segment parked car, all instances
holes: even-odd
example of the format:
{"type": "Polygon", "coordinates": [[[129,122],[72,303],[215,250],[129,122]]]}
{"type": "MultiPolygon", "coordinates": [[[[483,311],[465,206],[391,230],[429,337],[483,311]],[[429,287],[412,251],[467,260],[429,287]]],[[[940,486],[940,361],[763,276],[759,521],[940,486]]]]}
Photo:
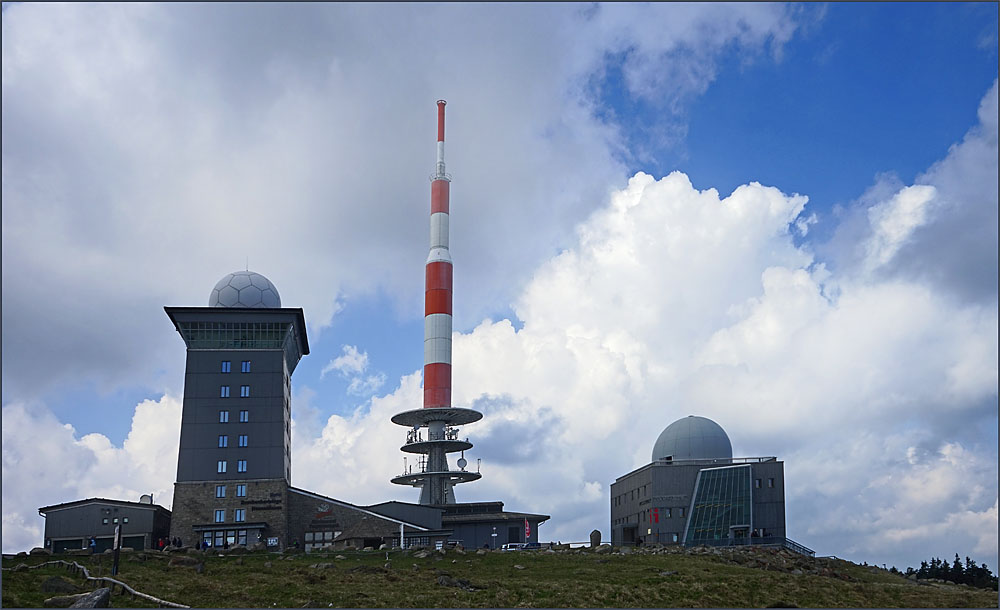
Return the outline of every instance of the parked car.
{"type": "Polygon", "coordinates": [[[542,548],[539,542],[530,542],[524,543],[523,550],[539,550],[542,548]]]}
{"type": "Polygon", "coordinates": [[[517,551],[521,550],[525,547],[525,543],[507,543],[501,546],[501,551],[517,551]]]}

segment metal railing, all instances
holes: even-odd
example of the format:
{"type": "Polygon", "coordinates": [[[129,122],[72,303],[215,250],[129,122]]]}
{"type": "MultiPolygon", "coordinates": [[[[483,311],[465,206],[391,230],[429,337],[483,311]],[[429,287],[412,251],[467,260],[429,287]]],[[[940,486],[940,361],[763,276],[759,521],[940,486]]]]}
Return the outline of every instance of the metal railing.
{"type": "Polygon", "coordinates": [[[694,540],[690,543],[685,543],[685,546],[700,546],[698,545],[717,547],[750,546],[755,546],[782,547],[803,555],[811,557],[815,557],[815,551],[804,546],[787,537],[769,536],[765,537],[745,537],[721,539],[698,539],[694,540]]]}
{"type": "MultiPolygon", "coordinates": [[[[456,428],[445,428],[442,433],[427,432],[427,441],[454,440],[459,440],[458,436],[459,430],[456,428]]],[[[425,442],[423,434],[417,430],[410,430],[407,434],[406,444],[425,442]]]]}

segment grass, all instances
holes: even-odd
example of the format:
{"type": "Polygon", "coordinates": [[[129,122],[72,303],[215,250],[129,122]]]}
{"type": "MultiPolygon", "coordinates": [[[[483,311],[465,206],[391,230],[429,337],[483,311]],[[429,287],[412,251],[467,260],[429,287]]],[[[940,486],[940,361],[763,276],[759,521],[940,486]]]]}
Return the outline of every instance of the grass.
{"type": "MultiPolygon", "coordinates": [[[[168,566],[169,557],[152,554],[124,556],[117,579],[146,594],[196,607],[594,607],[765,607],[778,604],[806,607],[998,607],[996,592],[949,585],[918,585],[895,575],[837,560],[836,577],[783,572],[740,565],[725,556],[676,553],[662,554],[617,554],[525,552],[476,554],[436,553],[421,559],[409,551],[391,551],[386,569],[386,551],[346,552],[329,554],[205,556],[203,574],[190,567],[168,566]],[[469,581],[476,591],[440,585],[437,580],[442,574],[469,581]],[[318,563],[332,564],[326,568],[310,567],[318,563]]],[[[2,603],[4,607],[39,607],[50,594],[39,592],[41,581],[56,574],[78,583],[63,567],[49,566],[35,570],[3,572],[2,603]]],[[[109,575],[109,557],[90,557],[59,557],[85,564],[93,575],[109,575]]],[[[50,557],[3,559],[4,569],[23,563],[34,565],[48,561],[50,557]]],[[[143,607],[144,600],[114,597],[114,606],[143,607]]]]}

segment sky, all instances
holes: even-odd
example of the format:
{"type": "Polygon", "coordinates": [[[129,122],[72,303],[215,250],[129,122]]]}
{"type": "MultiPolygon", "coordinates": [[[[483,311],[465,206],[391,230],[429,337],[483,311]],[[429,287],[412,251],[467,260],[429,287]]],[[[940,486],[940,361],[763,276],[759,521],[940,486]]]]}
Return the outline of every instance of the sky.
{"type": "Polygon", "coordinates": [[[727,430],[736,456],[776,456],[785,462],[787,535],[823,555],[904,567],[932,557],[970,556],[996,570],[998,526],[997,4],[975,4],[28,4],[2,5],[2,549],[9,553],[41,545],[44,523],[36,508],[91,496],[135,500],[145,492],[169,508],[175,479],[185,352],[163,306],[203,306],[219,278],[246,267],[271,279],[285,306],[304,308],[311,350],[293,374],[292,485],[358,504],[417,499],[417,490],[388,483],[401,472],[405,431],[388,418],[421,405],[423,267],[428,246],[429,176],[434,167],[436,99],[447,99],[447,164],[451,175],[451,252],[455,262],[453,403],[483,411],[484,419],[463,428],[484,478],[456,489],[459,501],[503,500],[507,509],[548,514],[540,540],[584,541],[595,527],[610,537],[610,483],[648,462],[655,438],[671,422],[691,414],[709,417],[727,430]]]}

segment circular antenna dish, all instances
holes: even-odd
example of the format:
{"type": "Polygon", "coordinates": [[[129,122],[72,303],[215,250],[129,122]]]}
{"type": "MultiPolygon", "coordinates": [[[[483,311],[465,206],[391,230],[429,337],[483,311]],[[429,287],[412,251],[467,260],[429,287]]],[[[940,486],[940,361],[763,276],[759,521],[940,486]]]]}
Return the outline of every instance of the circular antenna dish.
{"type": "Polygon", "coordinates": [[[463,457],[464,458],[459,458],[459,460],[457,460],[457,465],[458,465],[460,469],[464,470],[468,463],[466,459],[463,457]]]}
{"type": "Polygon", "coordinates": [[[152,504],[152,495],[148,494],[144,494],[139,498],[139,503],[144,504],[152,504]]]}

